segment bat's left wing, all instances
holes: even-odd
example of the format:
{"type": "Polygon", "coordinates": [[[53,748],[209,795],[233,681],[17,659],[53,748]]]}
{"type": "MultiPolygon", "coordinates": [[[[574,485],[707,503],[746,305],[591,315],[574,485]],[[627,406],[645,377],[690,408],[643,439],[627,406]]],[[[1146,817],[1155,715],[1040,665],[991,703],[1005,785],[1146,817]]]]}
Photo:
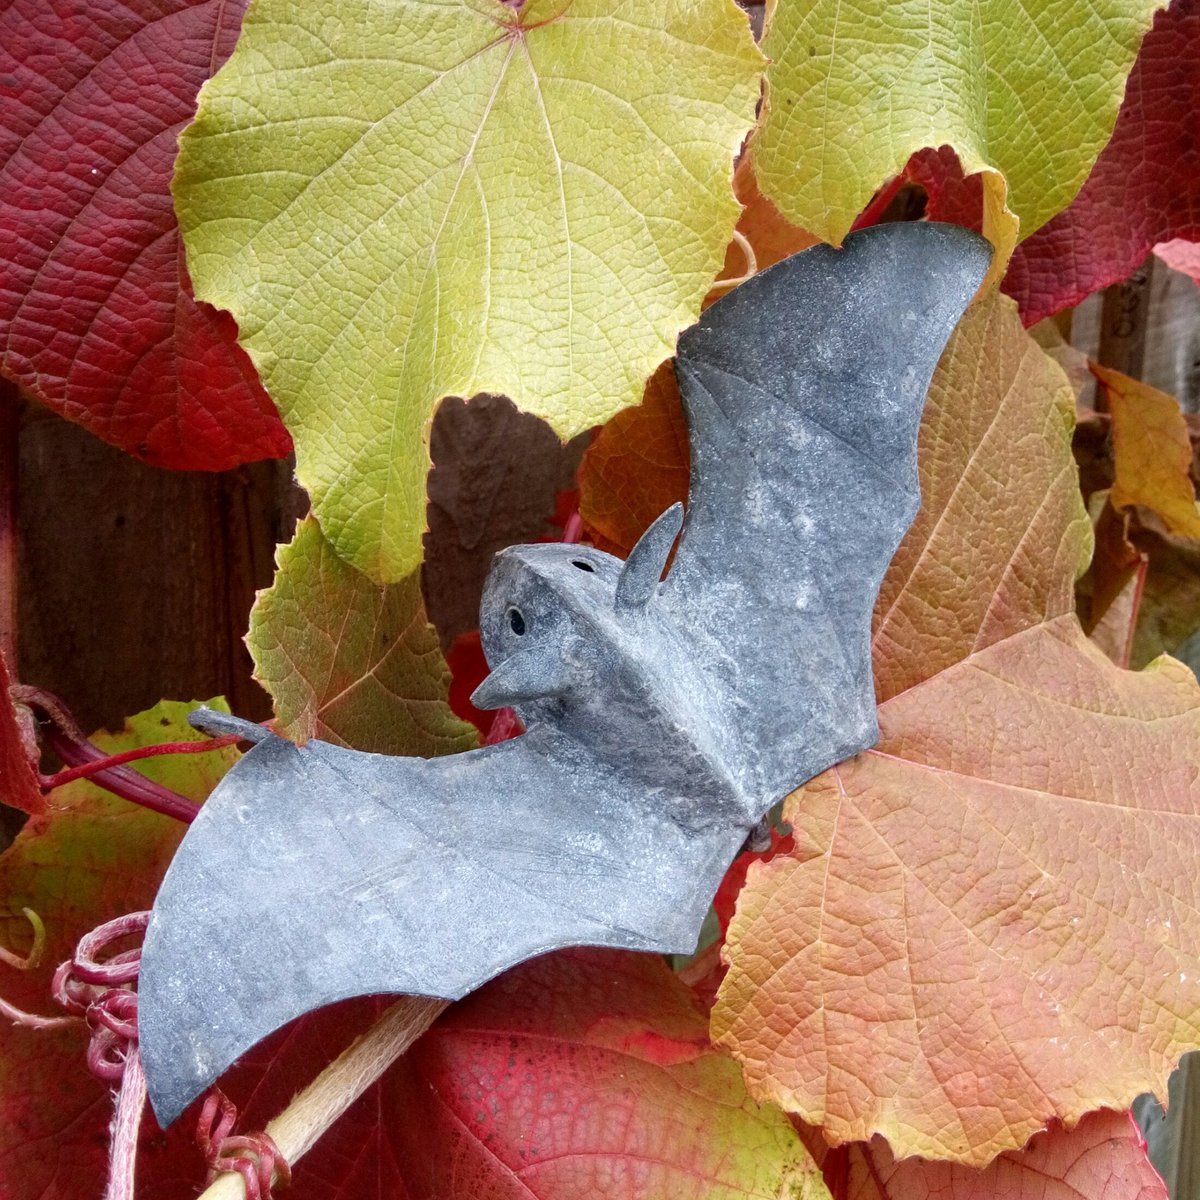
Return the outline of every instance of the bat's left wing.
{"type": "Polygon", "coordinates": [[[675,560],[658,598],[689,636],[695,658],[711,674],[713,694],[735,699],[724,716],[735,728],[748,790],[766,806],[823,769],[874,743],[878,736],[871,668],[871,613],[884,572],[920,504],[915,442],[926,392],[942,349],[985,275],[992,251],[983,238],[957,226],[898,222],[849,235],[843,249],[818,245],[764,270],[710,307],[681,338],[675,363],[688,423],[692,473],[686,521],[675,560]]]}
{"type": "Polygon", "coordinates": [[[140,1044],[154,1110],[164,1126],[249,1047],[296,1016],[341,998],[376,993],[404,993],[457,998],[518,961],[561,946],[585,944],[690,953],[712,893],[745,835],[739,828],[691,837],[577,745],[563,746],[561,733],[541,728],[501,745],[433,760],[365,754],[314,741],[302,747],[270,735],[239,762],[210,796],[165,877],[146,937],[139,984],[140,1044]]]}

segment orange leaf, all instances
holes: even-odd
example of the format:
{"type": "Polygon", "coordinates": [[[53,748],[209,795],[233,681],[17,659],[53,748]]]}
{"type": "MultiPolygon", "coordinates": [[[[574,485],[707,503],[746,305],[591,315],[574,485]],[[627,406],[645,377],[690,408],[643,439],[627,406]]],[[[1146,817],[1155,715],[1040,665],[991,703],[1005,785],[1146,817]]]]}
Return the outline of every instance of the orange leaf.
{"type": "Polygon", "coordinates": [[[973,307],[964,319],[943,356],[931,386],[920,433],[922,508],[884,578],[874,616],[874,661],[878,699],[886,701],[1013,632],[1073,610],[1074,579],[1086,567],[1091,551],[1090,525],[1081,502],[1071,446],[1075,420],[1073,395],[1062,372],[1023,330],[1009,301],[973,307]]]}
{"type": "Polygon", "coordinates": [[[580,470],[580,513],[591,540],[601,549],[626,556],[647,526],[671,504],[686,498],[690,471],[687,432],[672,360],[666,361],[649,379],[642,405],[622,411],[607,423],[585,455],[580,470]]]}
{"type": "Polygon", "coordinates": [[[1066,378],[1022,330],[1014,304],[1001,297],[971,310],[949,346],[932,387],[920,444],[924,509],[891,566],[876,612],[875,656],[882,728],[880,744],[793,792],[786,805],[796,850],[751,870],[725,945],[730,968],[713,1013],[713,1035],[741,1059],[753,1092],[819,1125],[831,1141],[864,1141],[881,1133],[899,1158],[914,1154],[982,1166],[1058,1118],[1069,1126],[1097,1107],[1125,1108],[1139,1091],[1161,1090],[1176,1059],[1200,1039],[1200,942],[1195,935],[1200,839],[1200,692],[1190,671],[1166,658],[1142,673],[1121,672],[1085,639],[1073,612],[1073,579],[1086,561],[1091,538],[1069,445],[1075,403],[1066,378]]]}
{"type": "MultiPolygon", "coordinates": [[[[750,242],[754,252],[757,268],[762,270],[799,251],[815,245],[820,239],[786,219],[779,210],[759,189],[750,157],[745,155],[737,166],[733,182],[735,194],[744,207],[735,229],[750,242]]],[[[737,278],[746,272],[745,252],[733,241],[727,250],[725,264],[719,279],[737,278]]]]}
{"type": "Polygon", "coordinates": [[[1117,510],[1140,504],[1159,513],[1170,532],[1193,538],[1200,538],[1200,512],[1190,474],[1192,450],[1186,421],[1177,401],[1169,395],[1114,370],[1093,364],[1090,368],[1103,387],[1110,411],[1115,477],[1110,500],[1117,510]]]}
{"type": "Polygon", "coordinates": [[[1167,1189],[1150,1164],[1139,1132],[1128,1114],[1102,1110],[1085,1116],[1076,1129],[1068,1131],[1057,1125],[1033,1138],[1024,1151],[1004,1153],[983,1171],[959,1165],[908,1159],[897,1162],[882,1138],[831,1150],[815,1130],[800,1126],[801,1137],[823,1169],[835,1200],[1167,1200],[1167,1189]]]}

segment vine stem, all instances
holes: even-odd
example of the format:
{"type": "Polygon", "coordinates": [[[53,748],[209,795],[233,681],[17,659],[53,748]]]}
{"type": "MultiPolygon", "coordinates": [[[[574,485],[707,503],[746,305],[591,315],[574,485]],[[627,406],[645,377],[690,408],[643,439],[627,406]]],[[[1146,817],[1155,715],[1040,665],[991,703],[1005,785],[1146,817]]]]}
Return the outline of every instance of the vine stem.
{"type": "Polygon", "coordinates": [[[740,230],[734,229],[732,233],[732,241],[740,247],[745,259],[745,270],[740,276],[715,280],[710,287],[710,291],[732,289],[749,280],[758,272],[757,258],[752,243],[740,230]]]}
{"type": "MultiPolygon", "coordinates": [[[[279,1115],[267,1124],[265,1131],[272,1138],[283,1158],[291,1165],[304,1155],[336,1120],[431,1026],[450,1002],[423,997],[404,997],[385,1011],[381,1018],[317,1076],[279,1115]]],[[[244,1200],[246,1194],[242,1177],[235,1172],[226,1172],[217,1177],[198,1200],[244,1200]]]]}
{"type": "Polygon", "coordinates": [[[203,753],[235,744],[240,740],[238,735],[230,734],[204,741],[159,743],[131,749],[64,769],[52,775],[40,777],[40,786],[45,790],[52,790],[80,778],[85,778],[128,762],[166,754],[203,753]]]}
{"type": "Polygon", "coordinates": [[[204,752],[229,744],[239,738],[218,738],[203,743],[168,743],[126,751],[113,755],[107,754],[87,739],[61,700],[43,689],[19,684],[9,688],[12,699],[29,707],[46,723],[40,729],[45,742],[65,764],[64,770],[40,780],[43,789],[57,787],[75,778],[90,777],[95,783],[116,795],[154,811],[173,817],[186,823],[192,821],[199,812],[200,805],[120,763],[165,753],[204,752]]]}
{"type": "Polygon", "coordinates": [[[71,770],[94,762],[101,765],[91,776],[93,782],[116,795],[153,811],[190,823],[199,812],[199,806],[185,797],[126,767],[108,765],[109,756],[85,738],[74,739],[59,728],[49,727],[44,730],[45,741],[71,770]]]}

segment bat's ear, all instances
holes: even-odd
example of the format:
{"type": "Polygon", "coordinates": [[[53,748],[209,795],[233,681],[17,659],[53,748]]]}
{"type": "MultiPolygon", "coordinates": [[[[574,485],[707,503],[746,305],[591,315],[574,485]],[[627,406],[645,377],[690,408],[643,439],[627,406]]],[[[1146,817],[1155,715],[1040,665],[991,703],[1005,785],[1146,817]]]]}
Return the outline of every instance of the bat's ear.
{"type": "Polygon", "coordinates": [[[476,708],[486,711],[519,704],[531,700],[564,694],[571,684],[567,664],[561,660],[556,660],[537,647],[530,647],[518,651],[500,663],[472,693],[470,701],[476,708]]]}
{"type": "Polygon", "coordinates": [[[648,604],[660,581],[673,545],[682,525],[684,509],[682,503],[676,502],[654,521],[637,542],[621,570],[616,589],[615,607],[619,612],[643,608],[648,604]]]}

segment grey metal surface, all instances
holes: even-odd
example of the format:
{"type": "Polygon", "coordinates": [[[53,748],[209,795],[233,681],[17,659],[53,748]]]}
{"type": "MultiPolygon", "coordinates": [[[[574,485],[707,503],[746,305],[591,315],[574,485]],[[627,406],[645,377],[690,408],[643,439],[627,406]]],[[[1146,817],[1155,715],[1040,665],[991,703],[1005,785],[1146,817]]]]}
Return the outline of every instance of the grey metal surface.
{"type": "Polygon", "coordinates": [[[1168,1083],[1168,1102],[1165,1109],[1154,1095],[1147,1093],[1136,1098],[1131,1106],[1134,1119],[1138,1122],[1146,1142],[1150,1161],[1165,1183],[1171,1200],[1200,1200],[1200,1119],[1200,1052],[1189,1052],[1182,1057],[1176,1070],[1171,1073],[1168,1083]]]}
{"type": "Polygon", "coordinates": [[[680,521],[677,507],[662,515],[625,563],[592,548],[572,545],[517,546],[495,556],[479,616],[491,674],[476,694],[480,705],[516,707],[529,732],[499,746],[434,760],[367,755],[314,741],[301,748],[269,735],[230,771],[189,831],[160,889],[143,951],[139,1011],[141,1046],[155,1112],[164,1126],[246,1049],[290,1019],[339,998],[380,991],[456,998],[524,958],[566,945],[593,944],[672,953],[690,952],[720,876],[754,824],[783,794],[877,738],[869,645],[871,612],[883,571],[917,509],[916,432],[931,373],[950,332],[984,275],[991,251],[980,238],[947,225],[888,225],[853,235],[842,251],[819,247],[773,266],[713,306],[680,341],[677,367],[689,422],[693,475],[681,544],[668,578],[659,582],[680,521]]]}

